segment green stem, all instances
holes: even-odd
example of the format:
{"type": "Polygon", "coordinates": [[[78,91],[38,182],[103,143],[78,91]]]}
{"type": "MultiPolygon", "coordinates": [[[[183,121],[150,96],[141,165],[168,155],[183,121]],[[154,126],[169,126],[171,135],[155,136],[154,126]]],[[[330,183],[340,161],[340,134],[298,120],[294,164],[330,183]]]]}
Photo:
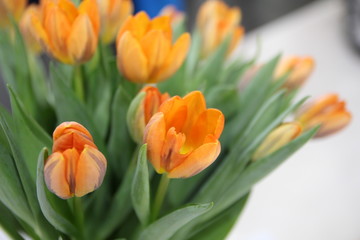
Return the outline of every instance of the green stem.
{"type": "Polygon", "coordinates": [[[80,239],[85,239],[84,232],[84,215],[82,203],[82,199],[79,197],[73,197],[73,212],[75,217],[76,223],[77,226],[79,231],[79,235],[80,239]]]}
{"type": "Polygon", "coordinates": [[[78,98],[83,102],[85,101],[84,83],[84,79],[82,66],[81,65],[77,65],[76,67],[75,65],[74,76],[74,81],[73,81],[75,93],[78,98]]]}
{"type": "Polygon", "coordinates": [[[167,190],[170,180],[167,176],[166,172],[165,174],[163,174],[160,180],[160,181],[155,198],[153,207],[152,212],[151,222],[155,221],[157,218],[161,209],[164,199],[166,195],[167,190]]]}

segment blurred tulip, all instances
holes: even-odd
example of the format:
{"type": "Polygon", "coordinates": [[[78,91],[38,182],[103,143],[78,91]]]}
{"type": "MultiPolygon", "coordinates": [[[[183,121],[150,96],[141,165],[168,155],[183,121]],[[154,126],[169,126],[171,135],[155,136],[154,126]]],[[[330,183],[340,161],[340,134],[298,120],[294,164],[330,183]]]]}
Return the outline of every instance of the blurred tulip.
{"type": "Polygon", "coordinates": [[[216,48],[220,46],[223,41],[228,37],[231,37],[231,39],[228,50],[228,54],[232,52],[236,47],[241,39],[243,38],[244,32],[244,28],[239,25],[241,21],[241,10],[236,7],[229,8],[223,1],[217,0],[209,0],[204,3],[200,8],[197,18],[197,26],[202,36],[203,41],[202,52],[202,56],[206,57],[212,53],[216,48]]]}
{"type": "Polygon", "coordinates": [[[33,4],[32,5],[28,6],[25,11],[20,21],[20,28],[21,32],[26,44],[31,51],[35,53],[40,53],[41,49],[41,45],[40,44],[37,40],[37,38],[35,34],[34,24],[32,24],[32,19],[35,15],[41,18],[41,11],[40,6],[33,4]]]}
{"type": "Polygon", "coordinates": [[[56,128],[53,134],[53,138],[54,142],[52,151],[53,152],[46,161],[44,171],[45,181],[49,190],[61,198],[65,199],[73,197],[73,196],[80,197],[93,191],[101,185],[106,171],[107,163],[105,158],[101,152],[99,151],[94,143],[91,135],[86,128],[75,122],[64,122],[56,128]]]}
{"type": "Polygon", "coordinates": [[[159,108],[159,112],[153,115],[146,127],[144,137],[144,142],[147,143],[148,151],[148,158],[156,170],[159,174],[168,173],[168,178],[187,178],[197,174],[213,163],[220,153],[221,146],[218,140],[222,132],[224,125],[224,117],[221,111],[214,109],[207,109],[204,97],[200,91],[195,91],[190,93],[183,98],[176,96],[164,102],[159,108]]]}
{"type": "Polygon", "coordinates": [[[323,137],[334,133],[342,129],[350,123],[351,119],[351,115],[346,108],[345,101],[340,101],[337,94],[327,94],[315,100],[302,108],[297,114],[296,118],[299,122],[303,124],[305,131],[316,126],[320,125],[320,128],[317,133],[315,137],[323,137]]]}
{"type": "Polygon", "coordinates": [[[284,58],[278,65],[275,71],[274,76],[275,78],[279,78],[283,76],[287,73],[289,72],[289,75],[285,82],[284,87],[288,89],[296,89],[303,85],[313,71],[315,63],[314,59],[311,57],[287,57],[289,58],[284,58]]]}
{"type": "Polygon", "coordinates": [[[27,3],[27,0],[0,0],[0,27],[5,27],[11,23],[10,19],[11,15],[17,22],[20,19],[25,8],[27,3]]]}
{"type": "Polygon", "coordinates": [[[127,18],[132,14],[133,10],[133,4],[131,0],[97,0],[99,6],[101,22],[101,36],[103,43],[107,44],[113,41],[118,31],[127,18]]]}
{"type": "Polygon", "coordinates": [[[177,24],[183,21],[185,17],[184,13],[178,10],[177,9],[174,5],[168,5],[161,9],[159,16],[167,16],[169,17],[172,24],[177,24]]]}
{"type": "Polygon", "coordinates": [[[134,141],[139,144],[143,143],[143,138],[145,127],[153,115],[158,112],[159,106],[169,98],[169,94],[167,93],[162,94],[156,87],[150,86],[146,86],[148,87],[144,87],[134,99],[131,104],[127,115],[129,131],[134,141]]]}
{"type": "Polygon", "coordinates": [[[188,53],[190,42],[190,35],[187,33],[182,34],[176,42],[172,45],[172,30],[169,17],[157,17],[151,20],[145,12],[140,12],[126,21],[120,30],[117,37],[117,62],[120,72],[130,81],[138,83],[156,83],[165,80],[175,73],[179,69],[188,53]]]}
{"type": "Polygon", "coordinates": [[[300,123],[295,122],[291,122],[289,123],[284,123],[282,124],[278,127],[273,130],[264,140],[257,149],[253,155],[252,159],[255,161],[262,158],[267,156],[278,150],[294,139],[298,137],[302,132],[302,127],[300,123]]]}
{"type": "Polygon", "coordinates": [[[42,6],[42,15],[32,17],[32,21],[36,34],[38,40],[45,50],[55,58],[63,63],[72,64],[78,64],[83,63],[91,59],[95,52],[97,47],[99,30],[100,25],[98,8],[96,0],[85,0],[80,4],[78,8],[69,0],[44,0],[42,6]]]}

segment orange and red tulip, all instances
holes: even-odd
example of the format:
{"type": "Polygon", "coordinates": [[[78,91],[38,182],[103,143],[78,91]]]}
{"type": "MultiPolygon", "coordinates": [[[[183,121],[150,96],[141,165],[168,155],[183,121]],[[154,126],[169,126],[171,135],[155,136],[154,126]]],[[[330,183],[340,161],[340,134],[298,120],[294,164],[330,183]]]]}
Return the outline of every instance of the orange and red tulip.
{"type": "Polygon", "coordinates": [[[299,136],[302,132],[302,126],[300,123],[296,122],[291,122],[289,123],[284,123],[279,126],[272,131],[270,133],[263,141],[257,149],[253,155],[252,159],[255,161],[262,158],[267,156],[278,150],[285,145],[299,136]]]}
{"type": "Polygon", "coordinates": [[[38,17],[34,16],[32,20],[38,41],[48,53],[61,62],[69,64],[78,64],[83,63],[91,59],[95,52],[97,47],[100,24],[98,8],[96,0],[85,0],[80,4],[78,8],[69,0],[44,0],[41,8],[43,13],[38,17]]]}
{"type": "Polygon", "coordinates": [[[112,42],[115,38],[118,31],[127,18],[132,14],[133,10],[133,4],[131,0],[97,0],[99,6],[101,21],[101,35],[102,41],[106,44],[112,42]]]}
{"type": "Polygon", "coordinates": [[[296,118],[299,122],[303,124],[305,130],[321,125],[315,137],[323,137],[329,135],[338,131],[344,128],[350,123],[351,119],[351,113],[346,109],[346,105],[345,101],[340,101],[340,100],[337,94],[327,94],[315,100],[302,108],[298,113],[296,118]]]}
{"type": "Polygon", "coordinates": [[[13,17],[16,21],[20,19],[25,8],[27,3],[27,0],[0,0],[0,27],[4,27],[10,24],[11,23],[10,18],[13,17]]]}
{"type": "Polygon", "coordinates": [[[32,18],[36,16],[41,18],[41,13],[42,13],[39,5],[31,4],[31,5],[27,7],[20,21],[19,25],[21,32],[26,44],[31,51],[35,53],[39,53],[41,50],[41,46],[40,44],[37,40],[36,34],[35,33],[34,24],[32,24],[32,18]]]}
{"type": "Polygon", "coordinates": [[[207,109],[204,97],[200,91],[194,91],[182,98],[178,96],[173,97],[166,101],[160,106],[159,111],[150,120],[145,129],[144,142],[147,143],[147,154],[149,160],[159,174],[167,173],[169,178],[187,178],[197,174],[206,168],[215,161],[220,152],[221,146],[218,140],[222,132],[224,125],[224,116],[221,111],[214,109],[207,109]]]}
{"type": "Polygon", "coordinates": [[[239,25],[241,21],[241,11],[238,7],[234,7],[230,8],[223,1],[217,0],[209,0],[204,3],[200,8],[197,18],[197,25],[203,39],[202,56],[205,57],[212,53],[227,37],[231,37],[230,44],[228,50],[228,54],[232,52],[236,47],[239,42],[244,36],[244,28],[239,25]]]}
{"type": "Polygon", "coordinates": [[[126,21],[120,30],[117,37],[117,62],[120,72],[130,81],[138,83],[156,83],[165,80],[175,73],[179,69],[188,53],[190,42],[190,35],[187,33],[182,34],[173,45],[172,40],[172,29],[169,17],[164,16],[155,18],[151,20],[145,12],[140,12],[126,21]]]}
{"type": "Polygon", "coordinates": [[[57,127],[53,134],[53,152],[46,161],[44,168],[45,181],[48,189],[61,198],[65,199],[73,197],[73,196],[80,197],[93,191],[101,185],[106,171],[107,163],[103,154],[99,151],[94,143],[91,135],[85,127],[75,122],[64,122],[57,127]]]}
{"type": "Polygon", "coordinates": [[[287,57],[289,58],[284,58],[278,65],[275,71],[274,76],[275,78],[279,78],[283,76],[285,74],[289,72],[289,76],[288,76],[284,85],[285,88],[290,89],[296,89],[303,85],[313,71],[315,64],[315,60],[311,57],[287,57]]]}

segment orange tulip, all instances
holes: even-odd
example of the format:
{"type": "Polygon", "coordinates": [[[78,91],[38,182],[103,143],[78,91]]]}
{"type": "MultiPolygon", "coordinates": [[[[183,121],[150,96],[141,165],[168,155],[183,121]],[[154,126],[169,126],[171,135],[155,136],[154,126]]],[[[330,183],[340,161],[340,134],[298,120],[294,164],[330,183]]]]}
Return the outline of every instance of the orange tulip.
{"type": "Polygon", "coordinates": [[[150,86],[146,86],[148,87],[144,87],[134,99],[129,108],[128,114],[127,119],[128,117],[128,125],[130,133],[134,141],[140,144],[143,142],[144,129],[147,124],[152,116],[157,113],[159,108],[162,103],[169,99],[169,94],[167,93],[162,94],[156,87],[150,86]]]}
{"type": "Polygon", "coordinates": [[[53,152],[46,161],[44,169],[45,182],[50,191],[51,191],[61,198],[65,199],[73,197],[73,196],[80,197],[93,191],[101,185],[106,171],[107,163],[105,158],[101,152],[99,151],[94,143],[91,135],[88,130],[78,123],[74,122],[64,122],[56,128],[53,134],[53,138],[54,142],[53,147],[53,152]]]}
{"type": "Polygon", "coordinates": [[[346,108],[344,101],[340,101],[337,94],[328,94],[319,98],[305,106],[299,111],[296,118],[299,122],[303,124],[305,131],[318,125],[320,125],[320,128],[317,133],[315,137],[321,137],[329,135],[338,131],[342,129],[349,124],[351,119],[351,115],[346,108]]]}
{"type": "Polygon", "coordinates": [[[36,16],[41,17],[41,11],[40,6],[33,4],[26,8],[26,9],[21,19],[19,24],[22,35],[27,45],[30,49],[31,51],[35,53],[39,53],[41,50],[41,46],[37,40],[35,33],[34,25],[32,23],[32,18],[36,16]]]}
{"type": "Polygon", "coordinates": [[[217,0],[211,0],[205,2],[200,8],[197,19],[197,25],[203,39],[202,56],[205,57],[214,51],[227,37],[231,36],[231,41],[228,50],[228,54],[232,52],[243,37],[244,33],[244,27],[238,26],[241,20],[241,10],[236,7],[229,8],[223,1],[217,0]]]}
{"type": "Polygon", "coordinates": [[[12,17],[16,20],[19,20],[26,6],[27,2],[27,0],[0,0],[0,27],[4,27],[10,24],[10,17],[12,17]]]}
{"type": "Polygon", "coordinates": [[[253,155],[252,159],[255,161],[271,154],[287,144],[288,143],[299,136],[302,132],[302,127],[300,123],[295,122],[292,122],[288,123],[284,123],[282,124],[278,127],[273,130],[264,140],[257,149],[253,155]]]}
{"type": "Polygon", "coordinates": [[[69,0],[44,0],[42,6],[42,15],[32,17],[32,21],[36,34],[38,40],[48,53],[61,62],[69,64],[77,64],[85,62],[91,59],[95,52],[97,47],[98,37],[100,24],[99,21],[99,15],[96,0],[84,0],[78,8],[69,0]]]}
{"type": "Polygon", "coordinates": [[[178,10],[177,9],[174,5],[168,5],[161,9],[159,16],[166,16],[170,17],[171,23],[173,24],[177,24],[183,21],[185,17],[184,13],[178,10]]]}
{"type": "Polygon", "coordinates": [[[176,96],[164,102],[159,108],[159,112],[152,116],[145,129],[144,142],[147,143],[147,151],[148,158],[158,173],[168,173],[168,178],[187,178],[197,174],[214,162],[220,152],[221,146],[218,140],[222,132],[224,125],[224,116],[221,111],[214,109],[206,109],[206,103],[203,94],[199,91],[195,91],[190,93],[183,98],[176,96]]]}
{"type": "Polygon", "coordinates": [[[103,43],[107,44],[113,41],[118,31],[127,18],[132,14],[133,10],[133,4],[131,0],[97,0],[99,7],[101,19],[101,35],[103,43]]]}
{"type": "Polygon", "coordinates": [[[156,83],[164,80],[168,78],[177,71],[182,64],[188,52],[190,43],[190,35],[187,33],[182,34],[176,42],[172,45],[172,30],[169,17],[157,17],[151,20],[145,12],[140,12],[126,21],[120,30],[117,37],[117,61],[118,67],[122,74],[130,81],[138,83],[156,83]]]}
{"type": "Polygon", "coordinates": [[[279,78],[283,76],[285,74],[289,72],[290,72],[288,77],[284,85],[285,88],[290,89],[296,89],[303,85],[313,71],[315,63],[313,58],[311,57],[289,57],[284,59],[278,64],[278,65],[275,71],[274,76],[275,78],[279,78]]]}

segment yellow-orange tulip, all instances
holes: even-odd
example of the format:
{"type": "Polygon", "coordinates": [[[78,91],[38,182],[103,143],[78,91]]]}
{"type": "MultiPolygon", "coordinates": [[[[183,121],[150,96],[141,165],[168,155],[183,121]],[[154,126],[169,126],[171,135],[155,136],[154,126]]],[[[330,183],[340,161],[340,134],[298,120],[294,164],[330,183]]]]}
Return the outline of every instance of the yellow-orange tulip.
{"type": "Polygon", "coordinates": [[[311,57],[287,57],[289,58],[284,58],[278,65],[275,71],[274,76],[276,78],[282,77],[286,73],[290,72],[288,77],[284,85],[285,88],[290,89],[294,89],[298,88],[303,85],[313,71],[315,63],[314,59],[311,57]]]}
{"type": "Polygon", "coordinates": [[[42,13],[39,17],[34,16],[32,19],[38,40],[48,53],[61,62],[69,64],[77,64],[85,62],[91,59],[96,50],[100,24],[98,8],[96,0],[84,0],[78,8],[69,0],[44,0],[42,6],[42,13]]]}
{"type": "Polygon", "coordinates": [[[300,123],[295,122],[292,122],[288,123],[284,123],[282,124],[278,127],[273,130],[264,140],[257,149],[253,155],[252,159],[255,161],[262,158],[267,156],[276,151],[300,135],[302,131],[302,127],[300,123]]]}
{"type": "Polygon", "coordinates": [[[183,21],[185,17],[184,13],[180,11],[173,5],[168,5],[161,9],[159,16],[166,16],[170,17],[171,22],[172,24],[176,24],[183,21]]]}
{"type": "Polygon", "coordinates": [[[27,3],[27,0],[0,0],[0,27],[4,27],[10,24],[10,17],[12,17],[16,20],[19,20],[24,10],[27,3]]]}
{"type": "Polygon", "coordinates": [[[182,34],[176,42],[172,45],[172,30],[169,17],[157,17],[151,20],[145,12],[140,12],[126,21],[120,30],[117,37],[117,61],[118,67],[122,74],[130,81],[140,83],[154,83],[162,81],[168,78],[177,71],[182,64],[188,52],[190,43],[190,35],[187,33],[182,34]]]}
{"type": "Polygon", "coordinates": [[[45,182],[50,191],[51,191],[61,198],[65,199],[73,197],[73,196],[80,197],[93,191],[101,185],[106,171],[107,163],[105,158],[101,152],[99,151],[94,143],[91,135],[85,127],[75,122],[64,122],[56,128],[53,134],[53,138],[54,142],[53,147],[53,152],[46,161],[44,169],[45,182]]]}
{"type": "Polygon", "coordinates": [[[160,105],[164,102],[170,97],[168,93],[162,94],[156,87],[150,86],[146,86],[148,87],[144,87],[134,99],[129,108],[128,114],[127,119],[128,117],[128,125],[130,133],[134,141],[140,144],[143,142],[143,138],[145,127],[153,115],[158,112],[160,105]]]}
{"type": "Polygon", "coordinates": [[[244,28],[239,25],[241,21],[241,11],[238,7],[234,7],[230,8],[222,1],[218,0],[209,0],[204,3],[200,8],[197,18],[197,25],[203,39],[202,56],[205,57],[212,53],[225,39],[231,35],[231,41],[228,50],[228,54],[232,52],[243,37],[244,33],[244,28]]]}
{"type": "Polygon", "coordinates": [[[207,109],[204,97],[200,91],[195,91],[190,93],[183,98],[177,96],[173,97],[166,101],[160,106],[159,111],[150,120],[145,129],[144,142],[147,143],[147,151],[148,158],[158,173],[167,173],[169,178],[187,178],[197,174],[214,162],[220,152],[221,146],[218,140],[222,132],[224,124],[224,117],[221,111],[214,109],[207,109]]]}
{"type": "Polygon", "coordinates": [[[118,31],[127,18],[127,17],[131,15],[133,11],[133,4],[131,0],[97,0],[99,7],[101,19],[101,36],[103,43],[107,44],[114,40],[118,31]]]}
{"type": "Polygon", "coordinates": [[[303,124],[305,131],[318,125],[320,125],[320,128],[315,137],[322,137],[336,132],[342,129],[349,124],[351,120],[351,116],[350,112],[346,109],[346,105],[344,101],[340,101],[337,94],[327,94],[315,100],[302,108],[298,113],[296,118],[299,122],[303,124]]]}
{"type": "Polygon", "coordinates": [[[35,33],[34,25],[32,23],[32,18],[35,16],[41,17],[41,11],[40,6],[33,4],[26,8],[26,9],[21,19],[19,24],[22,35],[27,45],[30,49],[31,51],[35,53],[39,53],[41,50],[41,46],[39,42],[37,40],[35,33]]]}

